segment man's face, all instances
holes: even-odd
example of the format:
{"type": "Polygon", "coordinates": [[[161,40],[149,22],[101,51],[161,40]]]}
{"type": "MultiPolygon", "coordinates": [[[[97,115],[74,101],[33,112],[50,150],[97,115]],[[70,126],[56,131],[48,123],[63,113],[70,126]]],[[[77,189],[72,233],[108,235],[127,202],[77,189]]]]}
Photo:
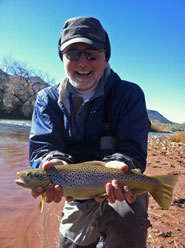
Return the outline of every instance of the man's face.
{"type": "MultiPolygon", "coordinates": [[[[81,91],[87,91],[94,88],[98,83],[100,79],[104,72],[105,67],[107,63],[106,57],[104,52],[100,52],[99,56],[97,59],[93,60],[87,60],[87,59],[84,53],[81,53],[81,55],[78,61],[70,61],[64,54],[63,57],[64,67],[67,75],[70,79],[71,84],[77,89],[81,91]]],[[[93,48],[89,45],[84,43],[76,43],[69,46],[65,49],[65,52],[70,50],[72,49],[76,49],[80,51],[83,51],[87,49],[91,49],[93,48]]]]}

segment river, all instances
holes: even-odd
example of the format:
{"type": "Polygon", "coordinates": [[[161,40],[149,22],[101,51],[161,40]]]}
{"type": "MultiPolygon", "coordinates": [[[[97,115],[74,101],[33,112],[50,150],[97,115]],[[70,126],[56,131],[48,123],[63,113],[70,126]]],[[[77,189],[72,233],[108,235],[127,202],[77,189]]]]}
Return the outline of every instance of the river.
{"type": "Polygon", "coordinates": [[[10,121],[1,120],[0,123],[0,194],[1,198],[0,203],[0,248],[56,248],[58,243],[59,228],[59,224],[61,216],[61,210],[63,206],[63,202],[57,204],[53,203],[49,204],[45,204],[43,214],[40,213],[38,208],[40,200],[32,198],[30,189],[25,189],[15,184],[14,181],[16,178],[16,172],[29,169],[28,156],[28,138],[30,127],[30,122],[10,121]]]}

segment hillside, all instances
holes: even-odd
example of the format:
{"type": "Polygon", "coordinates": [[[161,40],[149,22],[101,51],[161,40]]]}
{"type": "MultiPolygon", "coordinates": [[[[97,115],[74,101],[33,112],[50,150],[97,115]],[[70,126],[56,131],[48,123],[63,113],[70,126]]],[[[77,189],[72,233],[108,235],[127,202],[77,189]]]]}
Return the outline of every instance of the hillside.
{"type": "Polygon", "coordinates": [[[161,123],[172,124],[176,124],[172,122],[166,118],[161,114],[157,111],[153,110],[147,110],[148,114],[150,120],[156,123],[161,123]]]}
{"type": "Polygon", "coordinates": [[[153,110],[147,110],[148,114],[150,120],[152,125],[151,127],[151,131],[154,132],[184,132],[185,130],[185,125],[183,124],[176,123],[172,122],[166,118],[161,114],[157,111],[153,110]]]}

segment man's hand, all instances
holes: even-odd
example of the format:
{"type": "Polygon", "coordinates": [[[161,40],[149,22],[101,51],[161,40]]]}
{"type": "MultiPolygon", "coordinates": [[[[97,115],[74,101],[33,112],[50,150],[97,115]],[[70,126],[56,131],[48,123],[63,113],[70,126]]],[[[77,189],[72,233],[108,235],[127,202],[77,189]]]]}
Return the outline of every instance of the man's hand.
{"type": "MultiPolygon", "coordinates": [[[[121,201],[126,200],[130,203],[132,203],[136,200],[136,196],[133,194],[132,194],[131,190],[129,190],[127,186],[124,186],[123,189],[120,188],[117,180],[113,180],[111,183],[107,183],[106,186],[107,200],[111,203],[113,203],[117,200],[121,202],[121,201]]],[[[118,161],[111,161],[107,163],[106,162],[106,166],[112,168],[116,168],[120,169],[124,172],[126,172],[128,171],[128,167],[125,163],[118,161]]],[[[101,202],[106,198],[102,197],[97,197],[95,199],[97,202],[101,202]]]]}
{"type": "MultiPolygon", "coordinates": [[[[48,204],[49,203],[53,201],[56,203],[60,202],[62,198],[63,195],[62,188],[60,185],[54,185],[51,183],[50,183],[46,191],[46,196],[45,200],[48,204]]],[[[66,162],[61,160],[53,159],[54,160],[44,162],[42,168],[46,170],[54,166],[58,165],[67,164],[66,162]]],[[[35,199],[36,198],[43,193],[43,189],[42,187],[38,187],[32,190],[32,195],[35,199]]],[[[71,198],[67,198],[68,202],[69,201],[73,200],[71,198]]]]}

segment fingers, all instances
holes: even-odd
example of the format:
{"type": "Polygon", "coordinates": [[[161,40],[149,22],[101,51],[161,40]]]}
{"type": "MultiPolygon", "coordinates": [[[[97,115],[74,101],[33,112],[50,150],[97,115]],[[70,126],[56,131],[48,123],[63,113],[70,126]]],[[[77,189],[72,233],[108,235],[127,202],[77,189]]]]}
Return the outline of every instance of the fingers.
{"type": "MultiPolygon", "coordinates": [[[[49,184],[48,189],[47,187],[45,200],[48,204],[49,203],[53,201],[56,203],[60,202],[62,198],[63,194],[62,189],[62,187],[58,185],[49,184]]],[[[36,198],[44,192],[43,188],[41,187],[39,187],[32,190],[32,195],[35,199],[36,198]]]]}
{"type": "Polygon", "coordinates": [[[129,167],[127,166],[129,165],[123,164],[122,167],[121,165],[119,169],[123,170],[121,171],[125,173],[128,172],[129,167]]]}
{"type": "MultiPolygon", "coordinates": [[[[60,202],[62,198],[63,195],[62,188],[60,185],[53,185],[51,182],[48,186],[47,190],[46,191],[46,196],[45,200],[48,204],[49,203],[53,201],[56,203],[60,202]]],[[[56,159],[53,159],[49,161],[45,161],[42,166],[42,168],[46,170],[49,169],[54,166],[58,165],[67,164],[65,161],[60,160],[56,159]]]]}
{"type": "MultiPolygon", "coordinates": [[[[117,180],[113,180],[111,183],[107,183],[106,185],[107,199],[110,203],[114,203],[117,200],[121,202],[124,200],[126,200],[130,203],[132,203],[136,200],[136,196],[133,194],[132,193],[130,189],[126,186],[123,187],[123,190],[120,188],[117,180]]],[[[101,202],[100,200],[97,202],[101,202]]]]}
{"type": "MultiPolygon", "coordinates": [[[[62,191],[62,187],[59,185],[54,185],[50,183],[46,191],[46,196],[45,200],[48,204],[49,203],[53,201],[56,203],[60,202],[62,198],[63,194],[62,191]]],[[[58,165],[67,164],[66,162],[61,160],[56,159],[52,159],[54,160],[44,162],[42,166],[46,170],[54,166],[58,165]]],[[[43,188],[42,187],[38,187],[32,190],[32,195],[35,199],[36,198],[44,192],[43,188]]]]}
{"type": "Polygon", "coordinates": [[[118,182],[117,180],[113,180],[112,183],[107,183],[106,185],[107,199],[110,203],[114,203],[116,200],[121,201],[125,200],[125,198],[123,193],[120,187],[119,186],[118,182]]]}
{"type": "Polygon", "coordinates": [[[111,183],[107,183],[106,185],[107,199],[110,203],[114,203],[116,200],[114,192],[113,185],[111,183]]]}
{"type": "Polygon", "coordinates": [[[45,161],[42,166],[42,168],[46,170],[54,166],[58,165],[67,164],[65,161],[57,159],[53,159],[49,161],[45,161]]]}
{"type": "MultiPolygon", "coordinates": [[[[136,200],[136,196],[129,190],[127,186],[124,186],[123,188],[123,192],[122,190],[119,186],[117,181],[115,180],[114,179],[111,183],[107,183],[106,186],[106,191],[108,196],[107,199],[110,203],[114,203],[116,200],[121,201],[126,200],[130,203],[132,203],[136,200]]],[[[128,167],[124,162],[116,161],[110,161],[106,163],[106,167],[121,169],[123,173],[125,173],[127,172],[129,168],[128,167]]],[[[100,198],[99,200],[98,198],[97,201],[101,202],[100,198]]]]}
{"type": "Polygon", "coordinates": [[[66,197],[66,201],[69,202],[73,201],[73,198],[71,197],[66,197]]]}
{"type": "Polygon", "coordinates": [[[31,195],[32,193],[32,197],[36,198],[43,193],[43,188],[42,187],[38,187],[33,189],[32,188],[31,195]]]}
{"type": "Polygon", "coordinates": [[[53,184],[49,184],[47,189],[46,192],[46,196],[45,201],[48,203],[52,202],[54,198],[54,185],[53,184]]]}
{"type": "Polygon", "coordinates": [[[134,202],[136,199],[136,195],[132,194],[131,190],[126,186],[124,186],[124,192],[125,198],[130,204],[134,202]]]}
{"type": "Polygon", "coordinates": [[[62,198],[62,192],[63,194],[62,189],[62,187],[58,185],[55,185],[54,190],[54,202],[56,203],[60,202],[62,198]]]}
{"type": "Polygon", "coordinates": [[[62,198],[62,187],[58,185],[49,184],[49,185],[46,191],[46,197],[45,199],[47,203],[49,203],[53,201],[56,203],[60,202],[62,198]]]}
{"type": "Polygon", "coordinates": [[[121,201],[125,200],[124,194],[123,193],[120,187],[119,186],[118,181],[117,180],[113,180],[112,183],[113,188],[114,186],[114,191],[115,199],[119,201],[121,201]]]}

